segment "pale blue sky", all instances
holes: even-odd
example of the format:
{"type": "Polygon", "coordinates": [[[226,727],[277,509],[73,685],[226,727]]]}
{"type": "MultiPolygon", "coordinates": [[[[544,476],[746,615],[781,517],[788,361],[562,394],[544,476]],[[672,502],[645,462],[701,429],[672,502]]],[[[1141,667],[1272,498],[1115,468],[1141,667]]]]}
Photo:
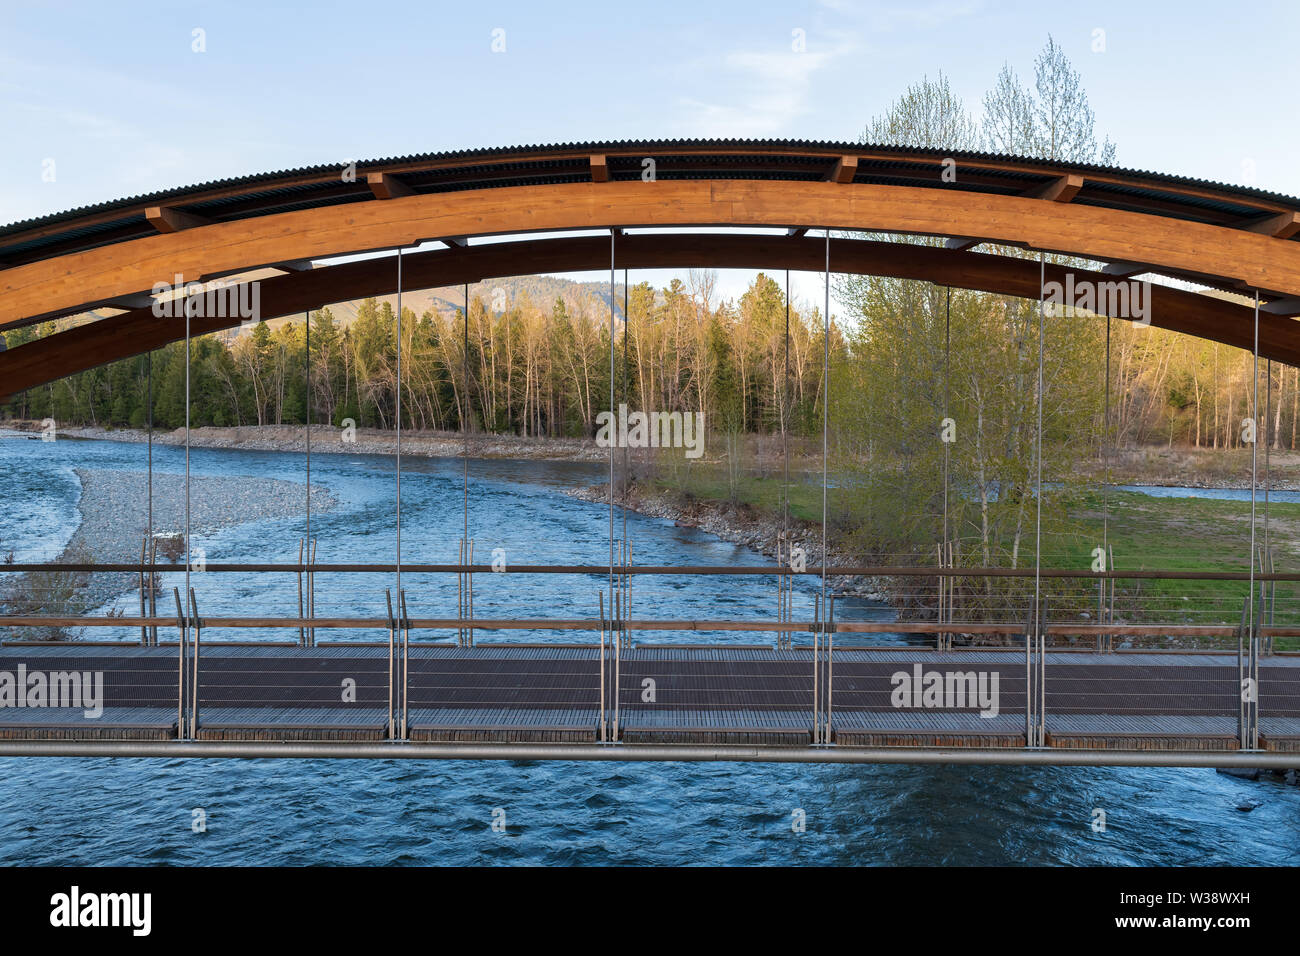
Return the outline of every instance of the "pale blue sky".
{"type": "Polygon", "coordinates": [[[1005,60],[1028,80],[1034,58],[1051,32],[1083,75],[1102,132],[1117,142],[1119,165],[1257,186],[1290,194],[1300,193],[1300,67],[1293,52],[1300,44],[1300,5],[1294,0],[1258,3],[923,0],[882,3],[653,0],[646,3],[358,2],[20,2],[0,0],[0,223],[158,189],[283,168],[460,148],[587,140],[733,136],[851,140],[911,82],[942,69],[974,113],[1005,60]],[[206,53],[191,51],[194,27],[206,31],[206,53]],[[493,29],[505,29],[505,53],[492,53],[493,29]],[[1105,53],[1091,51],[1096,28],[1105,30],[1105,53]],[[793,30],[806,34],[806,52],[792,51],[793,30]],[[55,161],[55,182],[41,181],[46,159],[55,161]]]}

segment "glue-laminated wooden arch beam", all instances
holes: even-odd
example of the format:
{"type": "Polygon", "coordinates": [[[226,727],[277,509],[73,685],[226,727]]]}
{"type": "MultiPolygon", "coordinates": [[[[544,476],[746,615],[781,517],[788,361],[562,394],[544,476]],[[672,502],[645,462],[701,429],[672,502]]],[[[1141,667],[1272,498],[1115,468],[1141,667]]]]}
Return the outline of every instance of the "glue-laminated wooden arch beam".
{"type": "Polygon", "coordinates": [[[487,235],[638,226],[828,227],[834,229],[956,236],[1076,255],[1096,260],[1143,263],[1171,271],[1206,275],[1282,297],[1300,297],[1300,243],[1263,233],[1076,203],[931,187],[774,180],[673,180],[669,181],[573,183],[488,188],[328,206],[187,228],[0,270],[0,328],[35,317],[67,314],[137,295],[180,274],[188,281],[236,273],[265,265],[405,246],[444,236],[487,235]]]}
{"type": "MultiPolygon", "coordinates": [[[[155,317],[150,308],[139,308],[40,339],[0,354],[0,392],[13,393],[156,348],[184,337],[184,319],[155,317]]],[[[1039,267],[1035,261],[910,244],[833,238],[830,261],[835,272],[925,280],[954,287],[1031,298],[1039,296],[1039,267]]],[[[403,286],[408,289],[452,286],[508,276],[607,268],[610,239],[597,236],[525,240],[406,254],[403,258],[403,286]]],[[[617,240],[617,266],[633,269],[705,267],[820,271],[824,265],[824,241],[818,238],[696,234],[692,235],[630,235],[617,240]]],[[[391,257],[340,264],[261,280],[260,301],[263,318],[297,315],[333,302],[390,293],[396,290],[396,264],[391,257]]],[[[1253,345],[1253,310],[1219,298],[1158,285],[1151,285],[1150,324],[1246,349],[1253,345]]],[[[1260,314],[1261,356],[1300,366],[1300,323],[1279,316],[1260,314]]],[[[1075,281],[1114,282],[1115,276],[1048,265],[1046,279],[1064,283],[1067,271],[1073,271],[1075,281]]],[[[196,336],[234,326],[238,319],[193,318],[190,331],[196,336]]]]}

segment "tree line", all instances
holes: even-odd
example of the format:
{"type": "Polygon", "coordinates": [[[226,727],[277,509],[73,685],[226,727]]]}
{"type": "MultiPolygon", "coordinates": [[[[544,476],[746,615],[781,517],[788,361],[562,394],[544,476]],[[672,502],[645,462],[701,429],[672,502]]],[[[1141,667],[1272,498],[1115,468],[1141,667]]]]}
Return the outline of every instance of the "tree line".
{"type": "MultiPolygon", "coordinates": [[[[628,314],[611,325],[608,308],[593,296],[575,305],[558,296],[549,308],[534,304],[525,292],[503,310],[492,310],[479,296],[471,299],[468,314],[403,309],[400,349],[401,420],[404,428],[449,431],[464,429],[531,436],[570,437],[596,434],[596,416],[609,405],[612,376],[615,400],[635,408],[704,413],[707,428],[720,432],[809,431],[820,421],[826,326],[818,309],[791,304],[788,319],[784,292],[774,280],[760,273],[738,300],[717,301],[712,272],[691,272],[688,282],[675,279],[659,290],[644,282],[628,289],[628,314]]],[[[193,339],[190,351],[190,422],[192,426],[291,425],[352,421],[361,427],[394,428],[398,414],[399,352],[397,315],[389,301],[362,300],[352,323],[342,324],[328,307],[309,313],[306,322],[259,323],[230,337],[217,333],[193,339]]],[[[185,424],[185,345],[177,341],[157,351],[73,375],[14,397],[3,409],[8,416],[113,427],[143,427],[151,420],[156,427],[175,428],[185,424]]],[[[49,330],[35,328],[9,333],[11,348],[49,330]]],[[[842,336],[832,327],[832,351],[842,350],[842,336]]]]}

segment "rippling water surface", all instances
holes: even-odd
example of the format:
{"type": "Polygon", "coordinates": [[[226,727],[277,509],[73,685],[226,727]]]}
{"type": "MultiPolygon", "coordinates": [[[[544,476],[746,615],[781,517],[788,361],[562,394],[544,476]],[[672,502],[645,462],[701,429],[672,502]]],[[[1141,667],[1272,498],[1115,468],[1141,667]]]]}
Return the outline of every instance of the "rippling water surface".
{"type": "MultiPolygon", "coordinates": [[[[0,759],[0,862],[58,864],[160,863],[267,864],[675,863],[948,864],[1300,864],[1300,788],[1231,778],[1206,770],[499,762],[0,759]],[[191,832],[192,809],[202,807],[208,832],[191,832]],[[791,812],[806,811],[806,833],[792,832],[791,812]],[[1096,808],[1107,812],[1106,833],[1091,830],[1096,808]],[[495,809],[505,810],[506,832],[490,829],[495,809]]],[[[596,563],[608,560],[608,510],[562,496],[564,487],[601,480],[599,465],[473,461],[468,517],[478,560],[486,564],[497,547],[511,564],[596,563]]],[[[80,488],[72,468],[143,469],[144,446],[63,440],[50,444],[0,434],[0,481],[18,492],[0,518],[0,544],[23,561],[55,557],[76,527],[80,488]]],[[[311,521],[321,562],[391,561],[396,545],[392,460],[356,455],[313,455],[311,481],[332,491],[342,506],[311,521]]],[[[403,560],[453,562],[464,520],[460,461],[402,461],[403,560]]],[[[760,577],[716,581],[684,577],[636,583],[632,604],[666,617],[770,615],[775,585],[760,577]]],[[[485,577],[476,583],[476,613],[481,616],[589,616],[604,581],[581,576],[485,577]]],[[[638,564],[767,563],[759,554],[666,521],[630,516],[629,527],[638,564]]],[[[244,524],[195,535],[209,562],[294,561],[306,521],[298,518],[244,524]]],[[[297,612],[294,577],[193,575],[204,613],[297,612]]],[[[193,473],[304,480],[303,455],[195,450],[193,473]]],[[[391,576],[321,575],[317,614],[379,614],[391,576]]],[[[455,605],[455,582],[404,574],[412,614],[455,605]]],[[[842,617],[888,619],[888,608],[844,601],[842,617]]],[[[183,471],[183,451],[155,446],[156,469],[183,471]]],[[[810,606],[811,589],[798,593],[795,617],[810,606]]],[[[514,639],[573,639],[538,630],[514,639]]],[[[723,634],[709,640],[748,642],[755,635],[723,634]]],[[[695,636],[662,634],[645,639],[697,641],[695,636]]],[[[205,632],[211,638],[242,639],[248,634],[205,632]]]]}

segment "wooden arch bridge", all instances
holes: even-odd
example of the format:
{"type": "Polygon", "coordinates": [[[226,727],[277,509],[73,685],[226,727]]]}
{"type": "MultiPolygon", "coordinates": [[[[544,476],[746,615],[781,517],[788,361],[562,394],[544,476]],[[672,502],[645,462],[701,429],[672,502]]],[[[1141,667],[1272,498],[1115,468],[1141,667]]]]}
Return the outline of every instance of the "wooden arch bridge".
{"type": "MultiPolygon", "coordinates": [[[[59,330],[0,352],[0,396],[10,396],[87,369],[241,323],[188,308],[187,283],[258,284],[261,318],[290,316],[346,299],[545,272],[686,267],[788,269],[891,276],[1036,299],[1049,281],[1105,283],[1150,274],[1233,295],[1217,296],[1162,283],[1151,285],[1150,323],[1300,366],[1300,199],[1156,173],[984,154],[798,141],[653,141],[476,150],[308,168],[233,179],[107,203],[0,227],[0,332],[71,316],[59,330]],[[1023,251],[1086,259],[1088,268],[1043,263],[1023,251]],[[158,306],[175,288],[182,320],[158,316],[158,306]],[[942,245],[895,241],[899,236],[941,237],[942,245]]],[[[12,753],[537,757],[585,759],[964,760],[985,762],[1295,764],[1300,746],[1300,657],[1270,651],[1274,628],[1257,607],[1255,587],[1300,577],[1252,569],[1242,624],[1197,631],[1236,642],[1236,652],[1107,652],[1108,640],[1141,626],[1051,624],[1031,607],[1018,627],[975,621],[924,624],[935,648],[835,647],[835,635],[890,627],[833,620],[673,621],[623,619],[604,616],[549,622],[474,619],[471,611],[435,618],[410,617],[401,598],[377,618],[207,618],[178,589],[175,610],[106,622],[77,617],[71,626],[142,627],[142,642],[6,643],[0,650],[0,673],[102,674],[103,712],[90,719],[80,708],[6,705],[0,685],[0,751],[12,753]],[[894,675],[914,672],[998,680],[998,713],[945,705],[899,711],[894,675]],[[211,627],[320,634],[381,627],[388,641],[203,643],[211,627]],[[777,646],[637,646],[637,630],[772,632],[777,646]],[[540,629],[581,634],[579,643],[535,645],[418,639],[421,635],[540,629]],[[982,630],[1022,637],[1020,649],[954,649],[946,635],[982,630]],[[1059,633],[1097,639],[1098,650],[1052,648],[1059,633]],[[645,680],[674,693],[643,700],[645,680]],[[352,701],[336,700],[345,680],[356,683],[352,701]]],[[[687,573],[681,568],[636,568],[612,562],[579,573],[623,575],[687,573]]],[[[469,577],[491,570],[465,563],[417,568],[469,577]]],[[[56,618],[8,616],[0,625],[32,627],[61,623],[56,618]]],[[[917,569],[833,568],[831,574],[910,574],[917,569]]],[[[694,573],[791,573],[773,569],[696,568],[694,573]]],[[[302,575],[330,567],[297,564],[262,569],[302,575]]],[[[187,570],[150,563],[127,571],[187,570]]],[[[969,572],[930,568],[940,579],[969,572]]]]}

